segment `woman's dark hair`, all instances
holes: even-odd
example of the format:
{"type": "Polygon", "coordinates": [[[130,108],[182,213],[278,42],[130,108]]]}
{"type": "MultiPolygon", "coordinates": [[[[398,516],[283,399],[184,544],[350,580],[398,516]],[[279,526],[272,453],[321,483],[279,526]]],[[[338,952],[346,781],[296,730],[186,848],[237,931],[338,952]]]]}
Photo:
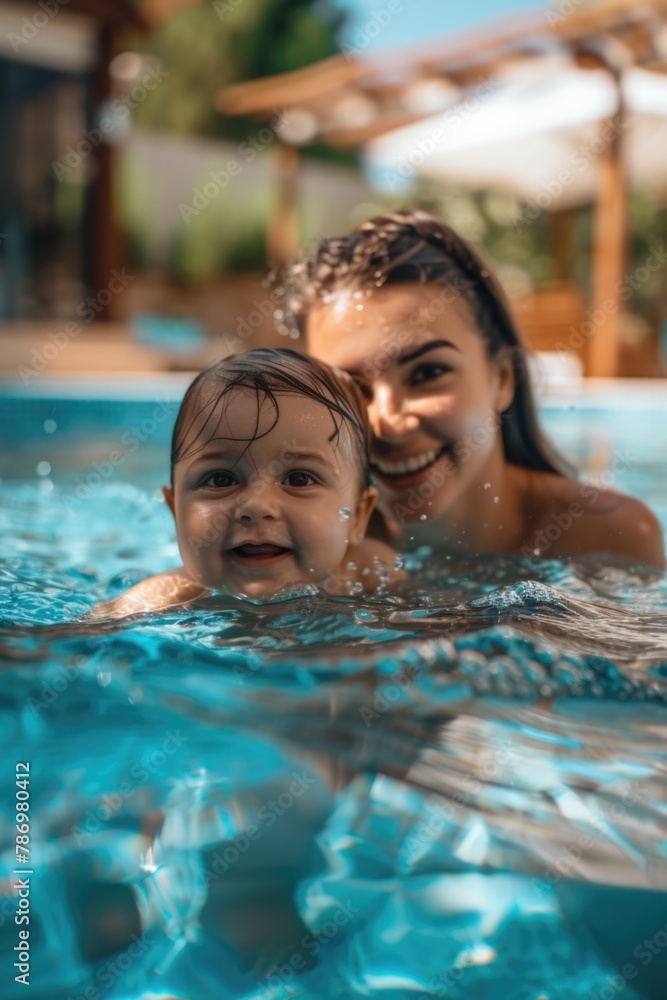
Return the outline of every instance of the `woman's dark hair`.
{"type": "Polygon", "coordinates": [[[172,483],[174,465],[200,450],[215,437],[224,412],[224,402],[233,390],[244,388],[256,393],[258,423],[260,406],[265,399],[273,405],[275,419],[269,428],[246,439],[249,444],[271,432],[279,420],[278,395],[304,396],[327,407],[332,415],[334,426],[330,441],[336,442],[343,424],[349,428],[359,460],[364,488],[371,482],[369,459],[371,435],[366,406],[361,390],[350,376],[315,359],[288,349],[256,349],[217,360],[201,372],[188,387],[178,413],[172,436],[171,451],[172,483]],[[191,429],[196,426],[197,430],[193,441],[187,444],[191,429]]]}
{"type": "Polygon", "coordinates": [[[344,288],[363,290],[394,284],[415,282],[440,284],[454,290],[467,303],[492,359],[504,353],[512,359],[515,385],[513,401],[502,416],[501,431],[506,460],[526,468],[571,476],[576,473],[540,432],[528,369],[528,351],[513,320],[505,294],[474,249],[445,222],[423,211],[404,210],[370,219],[345,236],[328,238],[320,242],[313,256],[297,261],[287,274],[287,284],[290,289],[289,308],[304,333],[309,310],[318,302],[326,302],[338,291],[344,288]]]}

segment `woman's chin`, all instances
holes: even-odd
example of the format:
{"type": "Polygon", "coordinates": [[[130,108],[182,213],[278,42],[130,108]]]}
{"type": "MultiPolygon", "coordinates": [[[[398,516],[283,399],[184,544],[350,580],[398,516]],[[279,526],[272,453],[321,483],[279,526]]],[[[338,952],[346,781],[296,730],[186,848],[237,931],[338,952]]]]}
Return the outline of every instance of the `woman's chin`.
{"type": "Polygon", "coordinates": [[[379,510],[385,520],[402,528],[410,526],[419,526],[423,527],[438,521],[446,514],[451,505],[441,494],[436,494],[432,497],[421,497],[412,493],[395,495],[378,504],[379,510]]]}
{"type": "Polygon", "coordinates": [[[446,515],[455,503],[460,491],[456,478],[450,475],[447,480],[439,484],[429,479],[423,479],[415,485],[399,489],[395,485],[378,481],[380,496],[378,505],[380,512],[386,520],[402,525],[407,524],[422,524],[435,521],[446,515]]]}

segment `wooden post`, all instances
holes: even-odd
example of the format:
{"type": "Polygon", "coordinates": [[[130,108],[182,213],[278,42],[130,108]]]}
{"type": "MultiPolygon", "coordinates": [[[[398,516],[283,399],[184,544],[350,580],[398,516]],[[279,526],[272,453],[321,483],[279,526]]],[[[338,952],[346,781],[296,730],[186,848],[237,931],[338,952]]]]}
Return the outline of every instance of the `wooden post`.
{"type": "Polygon", "coordinates": [[[594,220],[592,276],[592,314],[590,318],[595,328],[590,341],[587,359],[587,375],[598,377],[613,377],[620,374],[620,330],[622,301],[621,294],[627,250],[627,232],[628,226],[625,169],[623,159],[623,138],[625,122],[620,73],[614,72],[619,99],[617,113],[607,121],[605,131],[611,138],[600,158],[599,167],[599,191],[594,220]]]}
{"type": "Polygon", "coordinates": [[[293,147],[277,142],[273,152],[275,168],[278,184],[277,202],[269,222],[267,236],[267,255],[272,266],[282,266],[288,263],[298,250],[300,237],[299,230],[298,203],[298,178],[300,159],[298,151],[293,147]]]}
{"type": "Polygon", "coordinates": [[[575,244],[574,233],[574,228],[576,220],[576,210],[571,209],[557,210],[548,215],[548,237],[551,257],[553,264],[553,280],[559,282],[571,282],[573,278],[573,261],[575,244]]]}
{"type": "MultiPolygon", "coordinates": [[[[121,267],[123,262],[123,243],[119,229],[114,196],[114,179],[115,151],[107,142],[101,142],[96,151],[96,173],[91,194],[90,224],[87,237],[90,242],[91,258],[89,262],[89,280],[93,285],[93,295],[108,286],[112,270],[121,267]]],[[[111,90],[109,71],[109,64],[113,54],[113,29],[106,24],[99,27],[99,60],[95,84],[94,103],[95,111],[110,96],[111,90]]],[[[99,318],[106,321],[114,317],[114,302],[100,310],[99,318]]]]}

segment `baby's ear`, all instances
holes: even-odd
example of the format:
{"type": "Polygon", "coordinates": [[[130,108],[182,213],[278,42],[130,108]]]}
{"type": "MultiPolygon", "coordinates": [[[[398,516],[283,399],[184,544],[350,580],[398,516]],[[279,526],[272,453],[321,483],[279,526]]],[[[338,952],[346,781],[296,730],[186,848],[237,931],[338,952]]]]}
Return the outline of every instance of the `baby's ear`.
{"type": "Polygon", "coordinates": [[[172,486],[164,486],[162,489],[163,496],[167,505],[175,517],[174,491],[172,486]]]}
{"type": "Polygon", "coordinates": [[[376,505],[378,497],[378,489],[374,486],[369,486],[362,493],[357,504],[355,515],[355,521],[352,530],[350,539],[351,543],[356,545],[360,543],[365,535],[371,515],[376,505]]]}

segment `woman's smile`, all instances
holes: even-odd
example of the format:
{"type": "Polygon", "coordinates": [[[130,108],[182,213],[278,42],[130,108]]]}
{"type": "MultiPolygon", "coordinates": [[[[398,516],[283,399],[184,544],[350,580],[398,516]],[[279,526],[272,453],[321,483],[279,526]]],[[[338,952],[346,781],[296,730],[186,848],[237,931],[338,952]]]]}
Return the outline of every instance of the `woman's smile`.
{"type": "Polygon", "coordinates": [[[417,479],[428,470],[447,453],[451,453],[452,449],[448,444],[438,448],[432,448],[426,451],[418,452],[402,458],[374,458],[372,465],[373,471],[382,479],[398,484],[399,481],[417,479]]]}

